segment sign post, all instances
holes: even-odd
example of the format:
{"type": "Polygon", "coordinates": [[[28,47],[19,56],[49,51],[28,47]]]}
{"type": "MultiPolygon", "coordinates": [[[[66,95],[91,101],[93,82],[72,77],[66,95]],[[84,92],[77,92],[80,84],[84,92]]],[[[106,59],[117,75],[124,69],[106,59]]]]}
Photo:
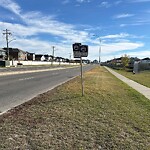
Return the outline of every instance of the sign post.
{"type": "Polygon", "coordinates": [[[82,96],[84,96],[84,87],[83,74],[83,70],[82,61],[82,57],[80,57],[80,61],[81,71],[81,82],[82,92],[82,96]]]}
{"type": "Polygon", "coordinates": [[[88,55],[88,46],[86,45],[81,45],[81,43],[76,43],[72,45],[73,49],[74,58],[80,58],[81,73],[81,82],[82,92],[82,96],[84,96],[84,88],[83,73],[83,68],[82,61],[82,57],[87,57],[88,55]]]}

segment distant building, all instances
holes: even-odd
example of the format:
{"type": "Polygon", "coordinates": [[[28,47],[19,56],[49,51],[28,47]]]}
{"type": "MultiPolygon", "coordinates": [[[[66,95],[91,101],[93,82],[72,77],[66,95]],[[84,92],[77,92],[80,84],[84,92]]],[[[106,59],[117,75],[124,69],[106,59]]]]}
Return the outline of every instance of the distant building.
{"type": "Polygon", "coordinates": [[[7,51],[1,48],[0,49],[0,60],[5,60],[7,56],[6,52],[7,51]]]}
{"type": "Polygon", "coordinates": [[[135,57],[131,57],[129,63],[129,68],[133,68],[134,67],[134,63],[137,62],[141,61],[140,60],[139,58],[135,57]]]}
{"type": "Polygon", "coordinates": [[[29,60],[34,61],[35,59],[35,53],[31,53],[27,52],[27,60],[29,60]]]}
{"type": "Polygon", "coordinates": [[[98,60],[95,60],[91,63],[95,64],[99,64],[98,60]]]}
{"type": "MultiPolygon", "coordinates": [[[[27,60],[27,52],[24,51],[20,49],[16,48],[9,48],[9,59],[12,60],[27,60]]],[[[7,49],[7,48],[4,48],[3,47],[4,51],[5,49],[8,54],[7,49]]]]}
{"type": "Polygon", "coordinates": [[[43,55],[41,54],[35,54],[35,60],[37,61],[41,61],[43,55]]]}
{"type": "Polygon", "coordinates": [[[150,58],[148,57],[143,59],[140,61],[143,63],[150,63],[150,58]]]}

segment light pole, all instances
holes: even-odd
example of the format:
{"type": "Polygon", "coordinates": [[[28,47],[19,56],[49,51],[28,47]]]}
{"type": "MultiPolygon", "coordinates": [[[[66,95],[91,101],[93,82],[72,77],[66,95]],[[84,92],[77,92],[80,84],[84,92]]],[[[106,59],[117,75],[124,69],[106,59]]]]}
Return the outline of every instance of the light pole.
{"type": "Polygon", "coordinates": [[[53,65],[54,57],[54,52],[56,51],[55,46],[52,46],[52,58],[53,56],[51,65],[53,65]]]}
{"type": "Polygon", "coordinates": [[[92,35],[98,37],[99,43],[99,65],[101,65],[101,49],[102,51],[101,44],[101,38],[97,35],[92,35]]]}
{"type": "Polygon", "coordinates": [[[70,65],[71,61],[71,53],[69,53],[69,60],[70,58],[69,63],[70,65]]]}
{"type": "Polygon", "coordinates": [[[101,39],[99,38],[100,45],[99,48],[99,65],[101,65],[101,39]]]}

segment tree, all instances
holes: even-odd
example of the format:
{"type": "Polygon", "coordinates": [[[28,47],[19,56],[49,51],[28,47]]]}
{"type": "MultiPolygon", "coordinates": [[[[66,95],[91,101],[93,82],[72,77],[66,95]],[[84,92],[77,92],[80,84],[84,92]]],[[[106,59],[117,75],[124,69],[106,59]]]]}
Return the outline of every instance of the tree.
{"type": "Polygon", "coordinates": [[[130,59],[130,58],[126,53],[123,57],[122,55],[121,62],[123,66],[124,71],[126,68],[127,67],[128,67],[130,59]]]}

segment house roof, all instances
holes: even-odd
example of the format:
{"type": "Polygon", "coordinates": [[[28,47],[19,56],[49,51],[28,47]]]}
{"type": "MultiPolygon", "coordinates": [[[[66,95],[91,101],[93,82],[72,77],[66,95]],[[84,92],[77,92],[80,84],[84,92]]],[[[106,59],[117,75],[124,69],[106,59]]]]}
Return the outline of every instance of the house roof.
{"type": "Polygon", "coordinates": [[[143,59],[141,60],[150,60],[150,58],[148,57],[143,59]]]}
{"type": "MultiPolygon", "coordinates": [[[[20,49],[16,48],[9,48],[9,51],[16,52],[21,52],[26,53],[26,52],[20,49]]],[[[7,48],[5,47],[2,49],[7,50],[7,48]]]]}

